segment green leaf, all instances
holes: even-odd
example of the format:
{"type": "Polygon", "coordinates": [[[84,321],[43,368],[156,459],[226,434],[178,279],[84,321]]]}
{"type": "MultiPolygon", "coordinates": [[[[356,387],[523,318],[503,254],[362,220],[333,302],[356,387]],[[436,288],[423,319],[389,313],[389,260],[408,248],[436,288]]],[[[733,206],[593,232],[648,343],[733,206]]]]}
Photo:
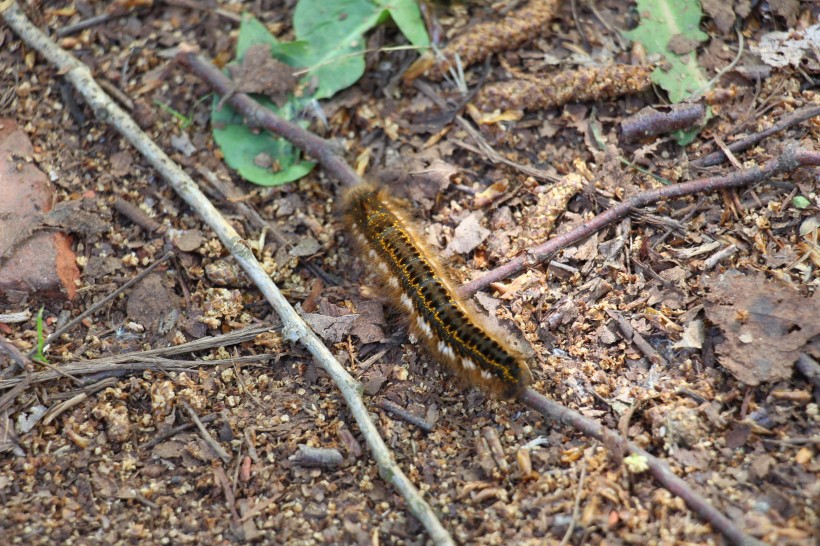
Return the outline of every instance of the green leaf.
{"type": "MultiPolygon", "coordinates": [[[[242,116],[227,104],[217,111],[219,97],[215,97],[212,112],[212,123],[214,139],[222,150],[226,163],[238,172],[246,180],[262,186],[275,186],[297,180],[310,172],[316,163],[301,160],[301,152],[288,141],[274,136],[266,131],[254,131],[247,126],[242,116]],[[276,169],[258,165],[258,158],[264,155],[277,165],[276,169]]],[[[294,115],[293,109],[296,103],[288,103],[281,109],[267,99],[256,97],[259,103],[286,119],[292,119],[294,115]]]]}
{"type": "Polygon", "coordinates": [[[364,74],[365,64],[364,59],[365,39],[364,34],[380,22],[385,11],[369,0],[339,0],[331,2],[324,0],[300,0],[295,9],[293,25],[296,36],[302,44],[297,48],[290,46],[282,49],[274,48],[274,56],[281,52],[309,70],[309,76],[317,83],[313,97],[318,99],[327,98],[355,83],[364,74]]]}
{"type": "Polygon", "coordinates": [[[803,195],[796,195],[792,200],[793,206],[798,209],[804,209],[810,206],[811,202],[803,195]]]}
{"type": "Polygon", "coordinates": [[[423,19],[420,12],[417,0],[375,0],[378,4],[389,11],[391,17],[405,37],[415,46],[422,48],[426,48],[430,46],[430,42],[423,19]]]}
{"type": "Polygon", "coordinates": [[[31,359],[37,361],[47,364],[50,364],[44,354],[44,347],[45,337],[43,329],[43,317],[44,307],[41,307],[38,312],[36,319],[37,345],[36,353],[31,359]]]}
{"type": "Polygon", "coordinates": [[[237,41],[235,60],[241,61],[249,47],[259,44],[269,44],[272,48],[280,43],[276,39],[259,20],[247,13],[243,15],[237,41]]]}
{"type": "MultiPolygon", "coordinates": [[[[237,43],[236,62],[241,62],[250,46],[261,44],[270,45],[272,56],[291,66],[304,68],[307,73],[302,79],[303,97],[290,96],[284,107],[278,108],[268,100],[256,97],[259,102],[285,119],[293,121],[311,100],[328,98],[353,84],[363,75],[365,67],[364,56],[367,32],[392,17],[411,43],[419,47],[429,47],[429,39],[416,0],[299,0],[294,13],[293,27],[297,40],[292,42],[279,42],[260,21],[251,16],[243,16],[237,43]]],[[[315,163],[302,161],[299,151],[288,142],[264,132],[252,131],[246,127],[243,119],[227,104],[217,111],[218,97],[213,104],[211,115],[214,138],[222,151],[226,162],[248,181],[262,185],[277,185],[295,180],[310,172],[315,163]],[[266,156],[276,164],[275,170],[260,166],[260,158],[266,156]]]]}
{"type": "Polygon", "coordinates": [[[638,0],[637,5],[641,20],[640,25],[633,30],[624,33],[628,38],[641,43],[648,53],[663,55],[669,67],[668,71],[658,67],[652,74],[652,80],[668,92],[671,101],[677,103],[689,98],[693,93],[704,87],[708,80],[697,64],[694,51],[680,56],[669,50],[670,40],[674,37],[701,42],[708,39],[708,35],[699,29],[699,24],[703,15],[698,0],[638,0]]]}

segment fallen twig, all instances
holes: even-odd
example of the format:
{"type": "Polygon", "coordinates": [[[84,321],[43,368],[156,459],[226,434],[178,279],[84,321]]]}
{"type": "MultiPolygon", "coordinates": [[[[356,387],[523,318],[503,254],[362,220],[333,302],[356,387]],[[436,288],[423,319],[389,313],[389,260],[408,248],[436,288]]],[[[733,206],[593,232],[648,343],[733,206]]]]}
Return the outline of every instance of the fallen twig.
{"type": "Polygon", "coordinates": [[[180,345],[139,352],[122,354],[85,361],[61,363],[59,368],[22,375],[0,380],[0,389],[12,387],[21,383],[39,383],[63,377],[65,373],[79,376],[119,370],[136,371],[153,369],[172,370],[185,370],[201,366],[229,365],[235,362],[253,361],[274,358],[274,355],[251,355],[239,358],[203,361],[197,360],[169,360],[161,357],[206,350],[215,347],[226,346],[251,340],[259,334],[268,331],[272,328],[266,325],[246,328],[223,335],[203,338],[180,345]]]}
{"type": "Polygon", "coordinates": [[[574,229],[533,248],[478,278],[460,287],[459,292],[462,296],[468,296],[494,283],[518,273],[525,268],[547,260],[562,248],[582,240],[613,222],[623,218],[637,209],[658,201],[723,189],[740,187],[763,181],[783,172],[789,172],[801,166],[820,166],[820,153],[803,149],[789,147],[780,156],[767,162],[760,167],[754,167],[719,177],[711,177],[645,191],[634,196],[616,205],[574,229]]]}
{"type": "MultiPolygon", "coordinates": [[[[243,115],[248,127],[265,129],[288,140],[297,147],[314,158],[345,185],[353,186],[362,182],[361,178],[336,152],[336,148],[332,143],[305,130],[295,124],[281,118],[268,109],[261,106],[247,94],[234,92],[227,102],[243,115]]],[[[197,50],[190,45],[182,44],[176,57],[177,62],[187,70],[204,81],[219,95],[226,96],[233,90],[233,82],[205,59],[196,54],[197,50]]]]}
{"type": "Polygon", "coordinates": [[[381,399],[378,403],[380,407],[426,432],[431,432],[435,426],[428,421],[413,414],[397,404],[385,399],[381,399]]]}
{"type": "MultiPolygon", "coordinates": [[[[802,107],[783,117],[771,127],[762,131],[753,134],[733,143],[728,145],[728,149],[734,153],[746,150],[771,135],[784,130],[792,126],[817,116],[820,116],[820,106],[812,106],[802,107]]],[[[716,151],[702,157],[694,160],[690,164],[695,167],[708,167],[718,165],[727,159],[726,154],[722,151],[716,151]]]]}
{"type": "MultiPolygon", "coordinates": [[[[560,177],[534,167],[515,162],[507,158],[493,148],[473,125],[460,115],[455,115],[454,119],[464,131],[468,133],[477,144],[477,149],[464,142],[454,139],[453,143],[476,154],[484,157],[494,164],[501,163],[511,167],[526,175],[531,176],[537,179],[555,183],[559,181],[560,177]]],[[[415,81],[414,86],[443,110],[448,109],[445,101],[426,83],[415,81]]]]}
{"type": "MultiPolygon", "coordinates": [[[[59,328],[54,332],[44,341],[43,346],[46,347],[55,339],[72,328],[86,318],[94,313],[99,309],[112,300],[125,290],[134,285],[167,260],[173,255],[173,252],[167,252],[150,266],[99,301],[82,313],[59,328]]],[[[30,358],[36,354],[37,350],[36,348],[29,352],[27,356],[30,358]]]]}
{"type": "Polygon", "coordinates": [[[683,499],[690,508],[735,544],[747,546],[762,546],[763,543],[747,535],[743,531],[699,494],[688,486],[685,481],[674,474],[669,466],[662,460],[653,456],[635,444],[623,438],[615,432],[584,416],[577,412],[548,399],[530,388],[526,388],[519,398],[521,402],[540,413],[549,420],[567,425],[587,435],[600,441],[612,451],[634,454],[643,458],[650,473],[667,490],[683,499]]]}
{"type": "Polygon", "coordinates": [[[199,431],[203,439],[217,456],[226,464],[230,462],[231,457],[227,452],[211,435],[207,430],[205,426],[196,413],[187,402],[183,402],[182,405],[187,412],[199,431]]]}
{"type": "Polygon", "coordinates": [[[316,448],[308,446],[304,444],[299,444],[297,452],[288,459],[299,465],[309,467],[315,467],[331,469],[339,467],[342,463],[344,459],[338,450],[330,448],[316,448]]]}
{"type": "MultiPolygon", "coordinates": [[[[358,392],[359,386],[323,343],[309,328],[281,293],[254,256],[252,250],[199,189],[194,181],[153,142],[122,109],[107,96],[93,78],[88,67],[60,48],[30,22],[15,3],[4,2],[0,11],[4,20],[24,42],[48,59],[83,96],[99,118],[118,130],[148,161],[214,232],[260,290],[284,324],[283,332],[286,339],[301,342],[337,385],[372,452],[382,478],[396,488],[406,500],[409,510],[421,521],[435,544],[454,544],[453,540],[418,491],[394,461],[391,453],[376,429],[358,392]]],[[[289,139],[325,164],[335,166],[332,171],[347,184],[356,184],[361,180],[332,149],[326,141],[299,129],[295,125],[265,116],[266,109],[256,106],[249,109],[255,113],[247,118],[250,123],[268,128],[261,121],[275,124],[279,134],[289,139]]],[[[253,100],[243,94],[236,94],[228,101],[233,105],[253,100]]],[[[179,58],[184,58],[186,52],[192,56],[192,50],[181,45],[179,58]]]]}
{"type": "MultiPolygon", "coordinates": [[[[169,429],[161,433],[151,440],[139,446],[139,450],[144,450],[149,449],[178,434],[197,426],[197,424],[193,422],[189,422],[169,429]]],[[[209,423],[214,421],[221,415],[217,413],[213,413],[200,418],[200,423],[209,423]]]]}
{"type": "Polygon", "coordinates": [[[698,103],[682,103],[662,106],[649,106],[624,119],[620,123],[621,139],[626,143],[632,143],[661,134],[689,128],[702,121],[706,113],[705,105],[698,103]]]}

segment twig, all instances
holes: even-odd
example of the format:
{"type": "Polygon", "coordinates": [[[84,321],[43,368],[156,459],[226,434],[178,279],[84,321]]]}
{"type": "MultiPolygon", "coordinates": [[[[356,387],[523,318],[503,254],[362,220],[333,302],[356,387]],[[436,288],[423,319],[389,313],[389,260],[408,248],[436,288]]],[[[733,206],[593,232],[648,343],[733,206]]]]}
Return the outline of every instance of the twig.
{"type": "Polygon", "coordinates": [[[641,351],[653,365],[658,365],[667,366],[666,360],[637,332],[636,332],[622,314],[611,310],[607,310],[607,315],[617,323],[623,337],[626,342],[632,344],[641,351]]]}
{"type": "Polygon", "coordinates": [[[693,194],[740,187],[763,181],[783,172],[789,172],[799,167],[820,165],[820,153],[798,148],[788,147],[779,157],[769,160],[760,167],[754,167],[719,177],[711,177],[645,191],[634,196],[609,209],[574,229],[533,248],[527,250],[526,254],[517,257],[459,288],[459,293],[466,297],[492,284],[520,272],[527,266],[531,266],[548,259],[560,249],[582,240],[611,223],[621,219],[637,209],[664,199],[671,199],[693,194]]]}
{"type": "MultiPolygon", "coordinates": [[[[113,206],[118,212],[130,220],[135,224],[141,227],[150,233],[157,232],[164,226],[146,214],[144,211],[128,201],[119,198],[114,202],[113,206]]],[[[163,259],[170,255],[170,253],[160,258],[163,259]]]]}
{"type": "MultiPolygon", "coordinates": [[[[76,317],[59,328],[48,337],[43,344],[44,347],[48,346],[53,340],[69,330],[112,300],[125,290],[137,283],[173,255],[173,252],[168,252],[146,269],[98,302],[76,317]]],[[[26,355],[30,358],[36,354],[36,347],[26,355]]]]}
{"type": "Polygon", "coordinates": [[[392,413],[398,417],[426,432],[430,432],[434,429],[434,425],[428,421],[413,414],[397,404],[385,399],[381,399],[378,403],[380,407],[392,413]]]}
{"type": "Polygon", "coordinates": [[[615,432],[574,411],[548,399],[530,388],[526,388],[519,398],[521,402],[540,413],[547,419],[567,425],[585,434],[602,442],[609,450],[624,453],[628,452],[643,458],[652,476],[669,491],[683,499],[690,508],[735,544],[746,546],[763,546],[763,543],[747,535],[722,513],[709,504],[707,500],[688,486],[685,481],[678,477],[664,461],[653,456],[635,444],[623,438],[615,432]]]}
{"type": "MultiPolygon", "coordinates": [[[[172,428],[165,431],[149,441],[139,446],[139,450],[144,450],[149,449],[180,433],[195,427],[197,425],[193,422],[189,422],[172,428]]],[[[214,421],[221,415],[218,413],[213,413],[200,418],[201,423],[209,423],[214,421]]]]}
{"type": "Polygon", "coordinates": [[[20,350],[3,336],[0,336],[0,352],[4,353],[9,356],[16,366],[11,366],[5,369],[0,372],[0,378],[7,372],[11,373],[17,368],[21,370],[26,370],[26,365],[30,362],[29,357],[22,354],[20,350]]]}
{"type": "Polygon", "coordinates": [[[91,27],[103,24],[111,20],[129,15],[131,14],[127,12],[123,12],[121,13],[106,13],[85,19],[73,24],[64,26],[56,31],[55,35],[60,38],[76,33],[91,27]]]}
{"type": "MultiPolygon", "coordinates": [[[[784,130],[792,126],[817,116],[820,116],[820,106],[807,106],[794,111],[783,117],[775,124],[769,128],[754,134],[728,145],[728,149],[735,153],[746,150],[771,135],[784,130]]],[[[727,159],[723,151],[716,151],[703,157],[694,160],[690,163],[692,166],[700,168],[718,165],[727,159]]]]}
{"type": "Polygon", "coordinates": [[[576,495],[571,519],[566,532],[559,546],[565,546],[568,544],[578,520],[579,515],[581,498],[583,491],[583,487],[586,476],[586,459],[584,459],[581,465],[576,495]]]}
{"type": "MultiPolygon", "coordinates": [[[[300,149],[315,159],[346,186],[353,186],[362,182],[361,178],[340,156],[331,142],[321,138],[278,116],[268,109],[263,107],[245,93],[234,93],[227,102],[242,114],[249,127],[265,129],[288,140],[300,149]]],[[[196,54],[196,49],[187,44],[181,44],[176,59],[181,66],[207,83],[218,95],[226,96],[232,89],[234,83],[209,62],[196,54]]]]}
{"type": "Polygon", "coordinates": [[[704,263],[704,267],[706,270],[710,270],[716,266],[720,261],[729,256],[735,253],[738,249],[736,245],[732,244],[709,257],[704,263]]]}
{"type": "Polygon", "coordinates": [[[30,384],[29,380],[24,379],[3,395],[0,399],[0,414],[2,414],[5,409],[13,403],[13,402],[30,384]]]}
{"type": "Polygon", "coordinates": [[[187,402],[183,402],[182,405],[198,429],[203,439],[218,457],[226,464],[230,462],[231,456],[226,451],[211,435],[207,430],[204,424],[196,413],[187,402]]]}
{"type": "Polygon", "coordinates": [[[239,515],[236,510],[236,499],[234,490],[229,481],[224,469],[221,465],[214,465],[213,470],[215,479],[220,485],[222,487],[225,500],[233,519],[233,528],[238,532],[242,532],[242,527],[239,515]]]}
{"type": "Polygon", "coordinates": [[[274,355],[265,354],[257,355],[248,355],[240,358],[211,360],[173,360],[158,358],[146,358],[141,353],[124,355],[118,357],[62,364],[58,367],[52,367],[47,371],[32,373],[23,378],[17,377],[4,380],[0,380],[0,388],[5,388],[27,381],[33,384],[52,380],[62,377],[70,378],[79,384],[84,384],[75,376],[94,374],[99,374],[103,372],[118,371],[132,372],[148,370],[185,371],[201,367],[213,367],[223,365],[230,365],[236,362],[244,362],[274,359],[274,355]]]}
{"type": "MultiPolygon", "coordinates": [[[[151,369],[181,370],[199,366],[213,366],[231,363],[239,359],[231,359],[203,361],[193,360],[168,360],[160,357],[189,353],[250,341],[259,334],[271,330],[269,325],[244,328],[224,335],[203,338],[180,345],[161,348],[141,352],[127,353],[85,361],[62,363],[59,368],[75,375],[87,375],[110,371],[123,370],[133,371],[151,369]]],[[[0,389],[12,387],[22,382],[40,383],[62,377],[55,370],[49,370],[0,380],[0,389]]],[[[243,357],[241,361],[274,358],[274,355],[252,355],[243,357]]]]}
{"type": "MultiPolygon", "coordinates": [[[[376,429],[359,394],[359,386],[323,343],[309,328],[284,297],[254,256],[250,247],[200,191],[195,182],[152,141],[123,110],[108,98],[94,80],[88,68],[55,44],[29,21],[14,2],[0,11],[5,21],[27,45],[35,49],[50,61],[83,96],[99,118],[113,126],[136,148],[216,234],[260,290],[284,324],[284,337],[291,341],[300,341],[337,385],[371,450],[382,478],[396,488],[406,500],[409,509],[420,521],[435,544],[454,545],[454,541],[412,483],[394,461],[391,453],[376,429]]],[[[235,94],[229,101],[234,108],[244,104],[253,114],[246,119],[252,124],[266,128],[275,127],[277,133],[305,150],[347,185],[356,185],[361,179],[332,149],[328,142],[272,115],[270,111],[255,104],[246,94],[235,94]]],[[[192,69],[211,66],[203,60],[197,61],[190,47],[181,46],[178,60],[192,69]]],[[[227,93],[231,83],[212,66],[206,73],[220,75],[222,95],[227,93]]]]}
{"type": "MultiPolygon", "coordinates": [[[[478,149],[474,148],[468,144],[459,140],[454,140],[455,144],[476,154],[482,155],[493,164],[501,163],[511,167],[526,175],[537,179],[555,183],[559,181],[560,177],[530,166],[517,163],[505,157],[493,148],[479,132],[461,115],[455,115],[454,119],[464,131],[468,133],[478,145],[478,149]]],[[[433,101],[441,110],[447,110],[447,104],[433,89],[430,85],[420,81],[415,81],[413,85],[422,93],[433,101]]]]}

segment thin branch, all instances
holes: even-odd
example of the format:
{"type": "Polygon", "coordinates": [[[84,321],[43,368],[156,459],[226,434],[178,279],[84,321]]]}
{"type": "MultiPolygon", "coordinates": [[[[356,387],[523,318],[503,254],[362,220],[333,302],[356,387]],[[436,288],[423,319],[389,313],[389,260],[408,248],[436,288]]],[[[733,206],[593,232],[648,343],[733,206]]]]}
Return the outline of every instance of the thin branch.
{"type": "MultiPolygon", "coordinates": [[[[149,441],[139,446],[139,450],[147,450],[180,433],[195,427],[198,426],[193,422],[189,422],[169,429],[161,433],[149,441]]],[[[221,415],[217,413],[213,413],[200,418],[200,422],[205,423],[209,423],[214,421],[221,415]]]]}
{"type": "Polygon", "coordinates": [[[667,490],[683,499],[690,508],[735,544],[746,546],[763,546],[763,543],[747,535],[743,531],[699,494],[689,487],[686,482],[674,474],[666,462],[650,454],[635,444],[623,438],[615,432],[605,427],[575,411],[550,400],[528,387],[519,397],[520,401],[552,421],[567,425],[585,434],[602,442],[611,451],[622,453],[631,453],[643,458],[652,476],[667,490]]]}
{"type": "MultiPolygon", "coordinates": [[[[179,370],[200,366],[209,366],[232,363],[235,359],[200,361],[176,360],[163,359],[163,357],[184,354],[237,344],[252,340],[259,334],[270,331],[273,327],[269,325],[248,327],[218,336],[206,337],[182,344],[139,352],[126,353],[85,361],[61,363],[59,368],[75,375],[87,375],[103,372],[124,370],[133,371],[152,369],[179,370]]],[[[52,370],[16,376],[6,379],[0,379],[0,389],[12,387],[22,382],[39,383],[58,378],[62,375],[52,370]]],[[[241,358],[257,360],[269,357],[271,355],[253,355],[241,358]]]]}
{"type": "MultiPolygon", "coordinates": [[[[278,116],[268,109],[263,107],[245,93],[235,93],[228,98],[227,102],[244,116],[247,126],[254,128],[262,128],[288,140],[298,148],[312,157],[344,184],[351,187],[363,182],[361,178],[344,160],[337,152],[334,144],[278,116]]],[[[176,59],[181,66],[204,81],[219,95],[226,96],[233,90],[233,82],[209,62],[197,54],[197,49],[187,44],[181,44],[176,59]]]]}
{"type": "MultiPolygon", "coordinates": [[[[820,106],[811,105],[801,108],[781,118],[776,124],[765,130],[752,134],[727,146],[730,151],[735,153],[746,150],[771,135],[784,130],[792,126],[817,116],[820,116],[820,106]]],[[[700,168],[718,165],[727,159],[723,151],[716,151],[703,157],[694,160],[690,163],[692,166],[700,168]]]]}
{"type": "MultiPolygon", "coordinates": [[[[424,526],[435,544],[451,545],[455,543],[417,489],[397,465],[369,415],[359,392],[360,385],[352,378],[324,344],[310,329],[285,298],[254,256],[252,250],[199,189],[194,181],[155,144],[120,107],[107,96],[93,78],[88,67],[60,48],[31,23],[15,3],[0,12],[6,22],[23,41],[48,59],[82,95],[97,117],[117,129],[151,164],[175,191],[203,220],[215,233],[260,290],[284,324],[283,332],[285,339],[301,342],[337,385],[371,450],[382,478],[396,488],[404,497],[410,510],[424,526]]],[[[254,113],[247,120],[254,125],[267,127],[268,122],[278,128],[277,132],[319,160],[323,165],[349,185],[361,182],[357,174],[335,153],[326,141],[308,133],[287,122],[266,115],[267,110],[254,104],[248,108],[254,113]]],[[[230,98],[231,105],[253,103],[247,95],[237,94],[230,98]]],[[[194,58],[190,49],[181,45],[179,59],[194,58]]],[[[221,93],[226,94],[230,87],[223,87],[221,93]]]]}
{"type": "Polygon", "coordinates": [[[468,296],[495,283],[518,273],[528,266],[532,266],[549,259],[560,249],[580,241],[612,223],[623,218],[638,209],[661,200],[724,189],[741,187],[766,180],[778,174],[791,171],[799,167],[820,165],[820,153],[798,148],[787,148],[780,156],[765,163],[760,167],[754,167],[719,177],[711,177],[645,191],[634,196],[616,205],[574,229],[533,248],[527,250],[527,252],[488,272],[481,277],[461,286],[458,292],[463,296],[468,296]]]}
{"type": "Polygon", "coordinates": [[[381,408],[395,415],[405,421],[417,427],[425,432],[430,432],[434,429],[434,425],[425,419],[424,419],[413,414],[404,408],[386,399],[382,399],[377,403],[381,408]]]}
{"type": "MultiPolygon", "coordinates": [[[[476,143],[478,147],[474,148],[470,145],[457,139],[453,140],[455,144],[478,155],[482,155],[493,164],[501,163],[511,167],[526,175],[549,182],[555,183],[559,181],[560,177],[537,168],[515,162],[505,157],[493,148],[473,125],[461,115],[455,115],[454,119],[459,125],[476,143]]],[[[446,112],[448,104],[427,84],[417,80],[413,84],[419,91],[430,99],[440,108],[446,112]]]]}
{"type": "MultiPolygon", "coordinates": [[[[91,315],[110,301],[114,299],[121,293],[138,282],[171,257],[174,252],[167,252],[150,266],[133,278],[128,281],[101,300],[93,305],[85,311],[59,328],[46,339],[43,345],[45,348],[54,340],[64,333],[68,331],[87,317],[91,315]]],[[[27,356],[30,358],[36,354],[37,350],[35,347],[27,356]]]]}
{"type": "Polygon", "coordinates": [[[230,359],[206,360],[174,360],[142,356],[146,353],[132,353],[94,360],[66,363],[48,370],[37,372],[0,381],[0,388],[6,388],[23,383],[36,384],[64,377],[70,378],[81,384],[83,383],[75,376],[98,374],[106,372],[133,372],[149,370],[180,371],[185,371],[202,367],[211,367],[223,365],[230,365],[235,362],[249,362],[272,359],[276,356],[268,354],[251,355],[230,359]]]}
{"type": "Polygon", "coordinates": [[[572,517],[564,536],[559,546],[566,546],[569,542],[569,540],[573,533],[578,521],[580,509],[580,503],[583,491],[583,487],[586,475],[586,470],[587,464],[585,458],[582,462],[579,474],[577,490],[573,508],[572,517]]]}
{"type": "Polygon", "coordinates": [[[203,439],[217,456],[226,464],[230,462],[231,457],[223,447],[214,439],[196,413],[187,402],[183,402],[182,405],[187,412],[199,431],[203,439]]]}

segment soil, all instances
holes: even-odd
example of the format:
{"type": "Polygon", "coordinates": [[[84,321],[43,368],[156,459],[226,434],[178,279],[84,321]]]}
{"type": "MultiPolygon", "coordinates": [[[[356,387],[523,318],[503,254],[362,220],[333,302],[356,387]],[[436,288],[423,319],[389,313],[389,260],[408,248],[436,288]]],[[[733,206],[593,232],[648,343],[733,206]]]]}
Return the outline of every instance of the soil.
{"type": "MultiPolygon", "coordinates": [[[[127,142],[95,116],[56,71],[4,26],[0,28],[0,117],[16,121],[34,145],[28,162],[47,174],[64,217],[39,229],[69,232],[81,275],[74,299],[34,291],[0,299],[0,313],[30,311],[23,321],[0,324],[0,497],[0,541],[6,544],[425,544],[429,540],[396,491],[383,481],[338,390],[302,347],[282,340],[277,318],[213,234],[127,142]],[[37,309],[47,336],[169,253],[173,256],[49,345],[42,361],[15,359],[37,347],[37,309]]],[[[820,388],[810,374],[820,356],[818,215],[820,170],[810,167],[749,188],[663,202],[643,210],[480,295],[479,304],[530,346],[534,389],[607,425],[668,462],[679,476],[750,534],[770,544],[815,544],[818,535],[820,388]]],[[[153,139],[193,176],[254,250],[272,278],[362,386],[364,399],[394,457],[460,544],[699,544],[724,544],[725,539],[647,474],[631,472],[606,446],[511,402],[493,398],[449,376],[409,336],[400,316],[383,306],[338,214],[343,191],[320,167],[299,182],[273,188],[252,187],[226,167],[211,135],[209,88],[173,62],[176,45],[193,42],[221,66],[232,59],[241,11],[253,12],[280,39],[290,39],[294,1],[260,0],[248,3],[121,2],[121,15],[62,37],[60,29],[110,10],[109,4],[86,2],[28,2],[28,17],[86,64],[153,139]],[[388,409],[397,405],[420,420],[414,425],[388,409]]],[[[368,53],[365,77],[321,106],[327,125],[316,119],[310,129],[334,141],[350,162],[409,204],[429,245],[442,253],[457,279],[467,282],[543,240],[586,222],[612,202],[656,186],[736,171],[731,161],[704,170],[690,162],[774,123],[797,108],[820,104],[817,56],[792,66],[768,67],[754,51],[766,33],[814,25],[820,12],[813,2],[734,2],[745,51],[732,68],[739,44],[731,14],[709,2],[701,26],[711,37],[694,51],[710,78],[726,67],[708,98],[715,118],[685,149],[667,135],[620,145],[618,123],[646,106],[665,103],[660,88],[600,101],[541,108],[471,124],[506,160],[539,169],[555,180],[579,172],[585,182],[566,196],[558,213],[546,192],[552,183],[486,158],[451,114],[463,103],[452,81],[429,83],[448,108],[399,78],[418,54],[405,50],[368,53]]],[[[613,0],[563,3],[545,32],[466,71],[467,87],[508,78],[507,65],[523,72],[574,70],[582,57],[629,62],[640,57],[616,31],[634,26],[638,13],[613,0]]],[[[430,27],[451,38],[477,22],[512,16],[523,2],[474,2],[428,6],[430,27]]],[[[791,144],[816,148],[820,125],[814,117],[735,155],[741,166],[763,164],[791,144]]],[[[373,51],[402,42],[396,28],[383,25],[367,37],[373,51]]]]}

